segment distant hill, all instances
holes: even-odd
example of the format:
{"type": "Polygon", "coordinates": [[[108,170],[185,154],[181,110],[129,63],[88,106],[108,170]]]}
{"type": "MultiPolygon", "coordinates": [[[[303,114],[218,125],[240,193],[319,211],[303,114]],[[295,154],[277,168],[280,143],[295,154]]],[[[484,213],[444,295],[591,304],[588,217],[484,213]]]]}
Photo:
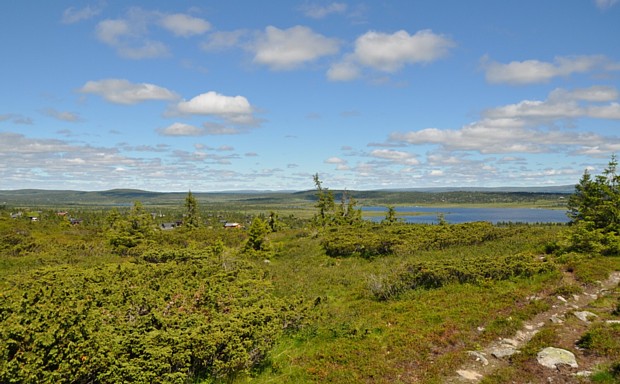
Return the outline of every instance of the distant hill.
{"type": "MultiPolygon", "coordinates": [[[[531,204],[545,200],[551,204],[560,204],[567,195],[574,192],[574,186],[543,187],[465,188],[432,188],[356,191],[346,191],[362,205],[379,205],[456,204],[531,204]]],[[[145,205],[170,206],[182,206],[188,192],[156,192],[133,189],[116,189],[103,191],[43,190],[35,189],[24,189],[20,190],[0,190],[0,205],[16,206],[63,207],[96,206],[105,207],[116,207],[129,206],[138,201],[145,205]]],[[[249,191],[206,192],[192,192],[201,204],[233,204],[237,206],[261,206],[309,204],[316,200],[316,191],[312,190],[295,192],[287,191],[249,191]]],[[[339,202],[343,191],[332,189],[336,202],[339,202]]]]}

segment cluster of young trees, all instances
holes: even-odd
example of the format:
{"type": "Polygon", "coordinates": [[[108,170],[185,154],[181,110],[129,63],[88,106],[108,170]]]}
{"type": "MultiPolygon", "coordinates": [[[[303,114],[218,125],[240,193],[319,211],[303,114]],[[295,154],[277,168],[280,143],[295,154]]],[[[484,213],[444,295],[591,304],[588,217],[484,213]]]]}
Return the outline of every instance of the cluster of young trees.
{"type": "Polygon", "coordinates": [[[575,192],[570,197],[568,203],[568,214],[571,219],[572,226],[569,237],[571,250],[582,252],[599,253],[607,255],[620,255],[620,176],[617,172],[618,164],[616,156],[614,154],[602,174],[593,177],[587,169],[575,188],[575,192]]]}
{"type": "Polygon", "coordinates": [[[363,220],[361,210],[357,206],[357,200],[350,195],[346,190],[342,192],[340,203],[336,205],[333,192],[327,188],[323,187],[322,183],[317,172],[313,177],[314,184],[315,184],[317,200],[316,207],[318,211],[313,220],[316,226],[324,227],[332,225],[353,224],[359,223],[363,220]]]}

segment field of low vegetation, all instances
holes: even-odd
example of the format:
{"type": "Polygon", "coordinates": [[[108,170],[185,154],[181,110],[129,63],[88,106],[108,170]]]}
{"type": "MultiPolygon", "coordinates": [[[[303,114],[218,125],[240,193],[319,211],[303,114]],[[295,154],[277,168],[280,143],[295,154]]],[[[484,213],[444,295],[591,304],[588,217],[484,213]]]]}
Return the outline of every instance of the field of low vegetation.
{"type": "MultiPolygon", "coordinates": [[[[595,284],[620,267],[620,185],[614,157],[605,173],[596,177],[585,173],[570,198],[566,199],[571,225],[493,224],[482,222],[458,224],[408,224],[401,221],[390,203],[381,222],[364,220],[355,193],[335,193],[324,187],[316,174],[311,203],[296,210],[294,203],[283,208],[282,202],[256,201],[254,206],[198,199],[190,192],[173,203],[144,205],[139,200],[126,207],[87,204],[0,206],[0,342],[0,382],[5,383],[248,383],[444,383],[467,358],[466,353],[501,337],[511,337],[529,319],[553,306],[551,301],[531,298],[578,292],[578,286],[595,284]]],[[[578,345],[602,360],[591,380],[613,383],[620,379],[619,327],[596,327],[585,332],[578,345]]],[[[485,382],[520,382],[517,369],[503,371],[485,382]]],[[[620,300],[601,303],[611,319],[620,319],[620,300]]],[[[516,368],[525,357],[513,361],[516,368]]]]}

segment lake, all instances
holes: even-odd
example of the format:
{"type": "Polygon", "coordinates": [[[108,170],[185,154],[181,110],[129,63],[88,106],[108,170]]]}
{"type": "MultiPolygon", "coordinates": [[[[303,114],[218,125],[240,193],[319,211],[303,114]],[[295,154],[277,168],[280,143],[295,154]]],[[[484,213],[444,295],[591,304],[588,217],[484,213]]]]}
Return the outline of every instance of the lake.
{"type": "MultiPolygon", "coordinates": [[[[528,223],[566,223],[570,221],[566,215],[566,211],[562,210],[527,208],[464,208],[454,207],[450,208],[436,207],[395,207],[395,211],[398,213],[397,217],[409,223],[430,224],[438,224],[438,215],[443,213],[444,219],[451,224],[479,221],[487,221],[495,224],[499,222],[528,223]],[[414,213],[412,216],[405,213],[414,213]]],[[[387,207],[362,207],[362,211],[377,212],[387,212],[387,207]]],[[[383,220],[384,216],[375,216],[368,219],[377,222],[383,220]]]]}

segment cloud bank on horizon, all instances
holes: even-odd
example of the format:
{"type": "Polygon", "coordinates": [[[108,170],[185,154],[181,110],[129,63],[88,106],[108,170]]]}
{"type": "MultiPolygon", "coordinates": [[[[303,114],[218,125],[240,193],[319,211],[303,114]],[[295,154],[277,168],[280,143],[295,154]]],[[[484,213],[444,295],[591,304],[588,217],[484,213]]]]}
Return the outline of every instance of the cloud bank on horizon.
{"type": "Polygon", "coordinates": [[[161,191],[186,191],[312,189],[312,175],[318,172],[329,188],[367,189],[443,186],[534,186],[575,184],[586,168],[595,172],[605,166],[611,155],[620,152],[620,5],[617,0],[566,1],[509,1],[491,5],[480,0],[427,2],[398,0],[381,4],[344,1],[284,1],[265,4],[244,0],[215,4],[191,1],[182,4],[144,0],[120,4],[99,0],[75,4],[69,1],[39,2],[28,0],[5,6],[6,20],[0,27],[4,64],[0,73],[2,105],[0,112],[0,189],[32,188],[94,190],[117,188],[137,188],[161,191]]]}

